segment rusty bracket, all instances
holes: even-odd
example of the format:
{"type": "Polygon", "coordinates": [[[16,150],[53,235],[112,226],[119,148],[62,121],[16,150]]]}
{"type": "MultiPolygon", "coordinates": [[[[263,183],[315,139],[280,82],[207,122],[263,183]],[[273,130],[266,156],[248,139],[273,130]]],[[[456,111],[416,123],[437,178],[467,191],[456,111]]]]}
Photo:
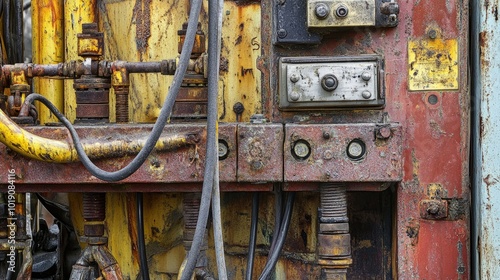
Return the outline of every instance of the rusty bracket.
{"type": "Polygon", "coordinates": [[[440,183],[432,183],[427,186],[427,192],[428,198],[421,200],[419,204],[420,218],[428,220],[456,220],[464,218],[466,215],[465,211],[470,208],[468,206],[469,201],[463,198],[449,197],[446,189],[440,183]]]}
{"type": "Polygon", "coordinates": [[[422,200],[421,199],[419,209],[420,207],[420,216],[422,219],[433,220],[438,220],[446,218],[448,215],[448,203],[446,200],[430,199],[425,199],[427,200],[422,200]]]}

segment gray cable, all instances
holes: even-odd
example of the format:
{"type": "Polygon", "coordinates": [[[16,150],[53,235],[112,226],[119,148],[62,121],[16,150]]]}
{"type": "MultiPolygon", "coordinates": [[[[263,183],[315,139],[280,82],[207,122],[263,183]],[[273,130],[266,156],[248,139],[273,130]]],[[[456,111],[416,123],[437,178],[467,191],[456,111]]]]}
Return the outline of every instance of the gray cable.
{"type": "MultiPolygon", "coordinates": [[[[209,92],[214,91],[214,97],[218,95],[218,87],[220,59],[221,42],[222,22],[223,0],[209,0],[209,29],[212,30],[214,29],[213,25],[217,24],[217,32],[209,32],[209,42],[216,40],[217,47],[215,49],[211,43],[209,51],[209,57],[211,65],[209,69],[217,69],[213,71],[210,71],[208,76],[209,92]],[[215,15],[217,20],[212,19],[215,15]]],[[[214,181],[212,196],[212,214],[215,250],[217,267],[219,280],[227,280],[227,274],[224,251],[224,247],[222,225],[219,180],[219,164],[218,160],[215,166],[214,181]]],[[[215,135],[215,143],[218,143],[218,135],[215,135]]],[[[218,146],[215,150],[217,159],[218,157],[218,146]]],[[[216,106],[216,111],[218,111],[216,106]]]]}
{"type": "MultiPolygon", "coordinates": [[[[206,228],[210,207],[211,197],[213,189],[216,166],[218,164],[217,147],[217,136],[218,130],[217,125],[218,113],[217,109],[218,79],[218,68],[219,59],[217,59],[220,52],[217,52],[217,45],[216,41],[218,22],[213,20],[217,15],[217,9],[209,9],[209,28],[208,65],[208,95],[207,130],[206,155],[203,185],[198,218],[192,244],[187,256],[186,262],[184,268],[181,272],[178,279],[183,280],[189,280],[192,276],[203,240],[206,228]]],[[[209,3],[213,4],[214,0],[210,0],[209,3]]]]}

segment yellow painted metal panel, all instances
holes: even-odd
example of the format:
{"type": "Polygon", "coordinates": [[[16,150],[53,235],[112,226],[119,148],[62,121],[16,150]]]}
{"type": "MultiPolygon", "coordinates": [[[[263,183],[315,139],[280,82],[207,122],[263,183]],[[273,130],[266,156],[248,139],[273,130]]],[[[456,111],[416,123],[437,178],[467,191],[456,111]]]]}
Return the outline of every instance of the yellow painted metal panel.
{"type": "MultiPolygon", "coordinates": [[[[63,0],[34,0],[32,3],[32,22],[38,24],[33,24],[32,30],[33,42],[33,62],[39,64],[50,64],[64,62],[64,47],[63,8],[63,0]]],[[[64,106],[63,87],[63,81],[51,79],[35,78],[34,81],[35,91],[43,95],[51,101],[58,109],[62,111],[64,106]]],[[[40,123],[54,122],[58,121],[45,106],[40,106],[39,113],[40,123]]]]}
{"type": "Polygon", "coordinates": [[[408,64],[409,70],[408,83],[410,91],[431,90],[458,90],[458,41],[454,39],[445,40],[438,38],[434,39],[428,39],[410,40],[408,43],[408,64]]]}
{"type": "MultiPolygon", "coordinates": [[[[103,3],[104,10],[100,12],[101,31],[105,32],[105,58],[110,60],[145,61],[155,61],[174,58],[178,56],[178,37],[177,32],[187,20],[188,10],[188,1],[153,1],[135,5],[132,1],[103,3]]],[[[248,121],[251,115],[261,112],[261,97],[260,82],[261,74],[257,67],[257,58],[261,55],[260,37],[255,35],[260,33],[260,4],[255,4],[244,6],[238,6],[232,2],[224,2],[222,57],[219,103],[221,107],[219,113],[222,122],[236,121],[236,116],[232,108],[236,102],[241,102],[245,108],[240,120],[248,121]]],[[[131,74],[130,79],[131,84],[129,113],[131,122],[155,122],[173,77],[156,74],[131,74]]],[[[206,2],[200,19],[202,30],[207,33],[206,2]]]]}
{"type": "Polygon", "coordinates": [[[223,114],[223,121],[231,122],[236,121],[236,115],[232,109],[235,103],[241,102],[245,108],[240,121],[248,122],[251,115],[261,112],[261,74],[257,67],[257,59],[261,54],[260,29],[261,19],[260,4],[258,3],[245,6],[238,6],[233,2],[225,1],[223,13],[222,46],[221,57],[223,57],[222,62],[222,67],[221,78],[224,84],[224,106],[220,109],[223,114]]]}

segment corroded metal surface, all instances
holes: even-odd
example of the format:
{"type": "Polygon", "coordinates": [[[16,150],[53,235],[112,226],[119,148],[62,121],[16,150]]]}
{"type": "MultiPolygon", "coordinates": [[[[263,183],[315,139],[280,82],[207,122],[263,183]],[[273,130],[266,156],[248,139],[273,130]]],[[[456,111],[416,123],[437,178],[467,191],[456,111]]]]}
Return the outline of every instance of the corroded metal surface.
{"type": "Polygon", "coordinates": [[[240,124],[238,127],[238,181],[243,182],[269,182],[282,181],[283,175],[283,126],[280,124],[240,124]]]}
{"type": "MultiPolygon", "coordinates": [[[[205,132],[203,125],[169,125],[165,130],[165,134],[174,133],[194,133],[202,136],[198,145],[192,145],[170,152],[153,152],[139,170],[128,178],[119,183],[125,184],[132,183],[202,182],[203,178],[205,151],[205,141],[203,136],[205,132]]],[[[61,165],[30,160],[11,152],[2,144],[0,148],[0,156],[4,159],[0,163],[0,167],[7,170],[15,169],[17,178],[16,183],[20,185],[25,184],[66,184],[70,183],[85,184],[97,184],[106,183],[94,177],[79,163],[61,165]]],[[[77,126],[77,131],[81,137],[83,142],[91,143],[107,142],[115,140],[129,141],[146,138],[151,129],[151,125],[107,126],[77,126]]],[[[221,173],[220,178],[222,182],[236,182],[236,124],[220,125],[220,139],[227,141],[230,152],[227,158],[220,161],[220,167],[221,173]]],[[[66,128],[56,127],[32,127],[27,129],[31,132],[49,138],[61,140],[68,140],[69,136],[66,128]]],[[[96,165],[107,170],[116,170],[122,168],[132,160],[133,156],[124,154],[118,157],[94,161],[96,165]]],[[[6,174],[1,174],[0,179],[6,182],[6,174]]]]}
{"type": "Polygon", "coordinates": [[[376,132],[381,128],[374,124],[340,125],[300,125],[288,124],[286,128],[284,151],[285,158],[284,169],[285,182],[295,182],[299,181],[310,182],[318,181],[323,182],[381,182],[400,181],[402,177],[402,133],[400,125],[394,124],[384,128],[389,129],[388,137],[384,139],[376,138],[376,132]],[[361,140],[365,145],[364,155],[359,159],[348,158],[349,144],[354,140],[361,140]],[[294,143],[303,141],[309,144],[310,154],[307,158],[297,158],[293,151],[294,143]]]}
{"type": "Polygon", "coordinates": [[[457,1],[399,1],[399,23],[397,27],[388,29],[360,29],[337,32],[323,37],[321,44],[307,48],[283,48],[273,44],[275,39],[267,34],[276,34],[275,25],[271,20],[275,5],[263,1],[262,42],[263,54],[258,67],[263,73],[263,103],[265,115],[273,122],[293,122],[298,124],[353,123],[378,123],[387,114],[391,122],[400,123],[402,128],[402,158],[403,168],[402,181],[397,187],[397,197],[395,215],[394,274],[402,279],[435,279],[454,278],[465,279],[469,276],[468,213],[453,221],[432,221],[420,220],[419,201],[427,198],[425,185],[436,183],[441,184],[448,194],[443,199],[469,201],[469,107],[467,58],[468,54],[468,3],[457,1]],[[385,68],[386,106],[381,110],[355,110],[311,112],[285,112],[279,110],[277,94],[279,90],[278,62],[280,57],[303,56],[343,56],[360,54],[377,54],[383,56],[385,68]],[[433,28],[439,31],[442,39],[456,40],[458,57],[456,74],[449,74],[458,80],[457,88],[444,91],[425,90],[414,92],[408,91],[408,58],[408,42],[431,40],[428,31],[433,28]],[[419,230],[410,230],[416,226],[419,230]]]}
{"type": "Polygon", "coordinates": [[[498,279],[500,275],[500,252],[497,248],[500,244],[500,231],[498,220],[500,209],[500,183],[499,144],[500,131],[498,125],[500,118],[498,107],[500,103],[500,96],[498,92],[500,85],[499,75],[500,71],[500,61],[498,55],[498,47],[500,43],[498,12],[499,5],[498,1],[483,1],[476,2],[477,30],[477,40],[475,48],[479,47],[474,54],[477,61],[477,68],[475,72],[475,93],[477,97],[474,101],[479,102],[478,110],[474,112],[478,126],[476,138],[476,144],[474,152],[476,156],[475,163],[475,190],[476,214],[474,244],[478,246],[477,254],[475,259],[478,271],[476,275],[477,279],[498,279]]]}

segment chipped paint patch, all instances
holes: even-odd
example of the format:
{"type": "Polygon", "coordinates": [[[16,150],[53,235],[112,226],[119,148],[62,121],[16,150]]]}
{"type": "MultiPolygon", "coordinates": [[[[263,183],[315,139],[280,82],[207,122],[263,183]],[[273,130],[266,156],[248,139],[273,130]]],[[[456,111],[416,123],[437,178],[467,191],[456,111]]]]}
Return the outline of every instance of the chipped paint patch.
{"type": "Polygon", "coordinates": [[[458,41],[455,39],[445,40],[438,38],[436,39],[428,39],[410,40],[408,43],[408,83],[410,91],[433,90],[458,90],[458,41]]]}

